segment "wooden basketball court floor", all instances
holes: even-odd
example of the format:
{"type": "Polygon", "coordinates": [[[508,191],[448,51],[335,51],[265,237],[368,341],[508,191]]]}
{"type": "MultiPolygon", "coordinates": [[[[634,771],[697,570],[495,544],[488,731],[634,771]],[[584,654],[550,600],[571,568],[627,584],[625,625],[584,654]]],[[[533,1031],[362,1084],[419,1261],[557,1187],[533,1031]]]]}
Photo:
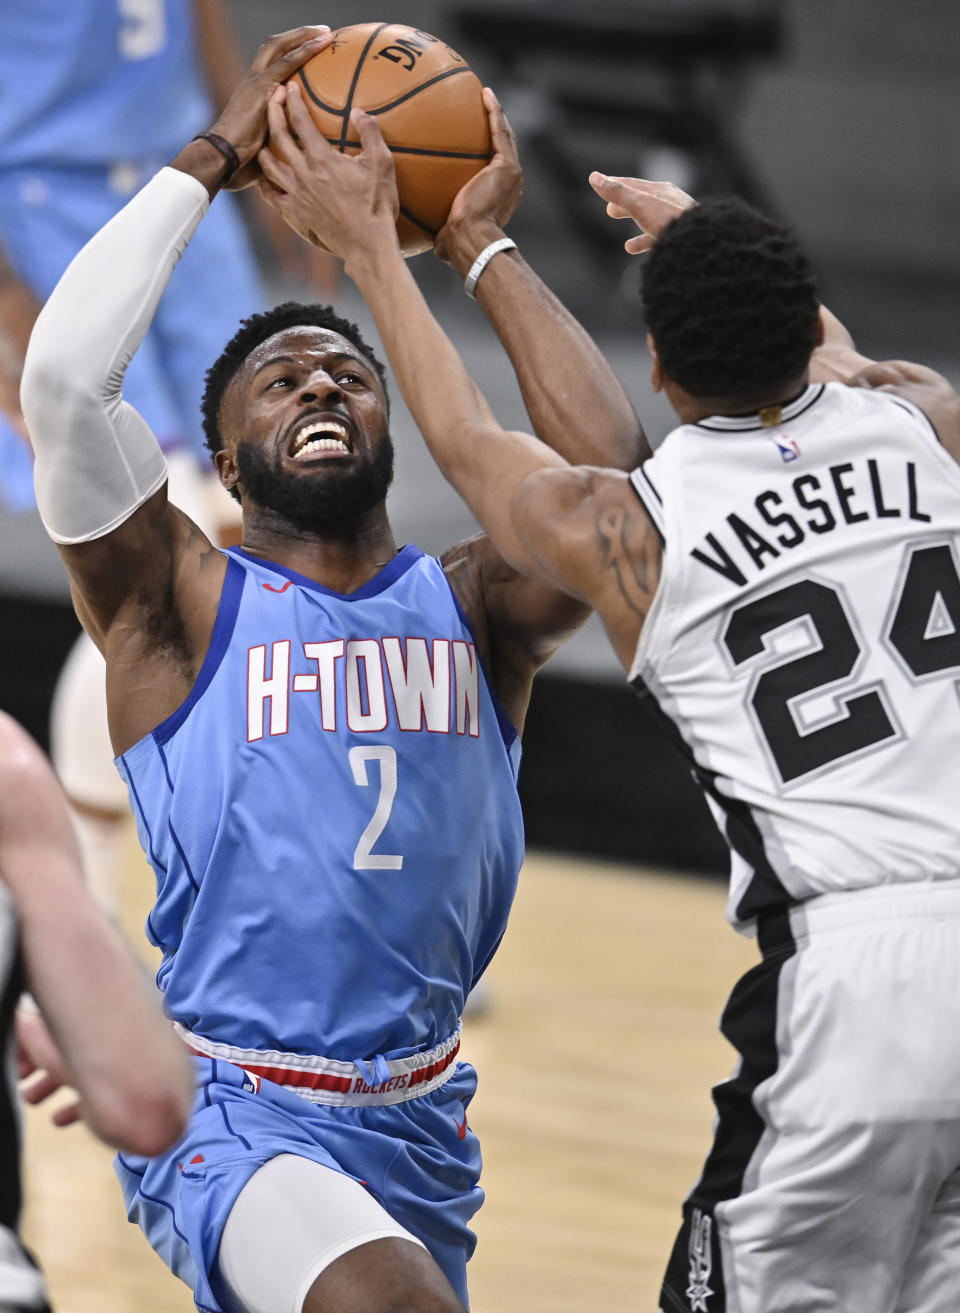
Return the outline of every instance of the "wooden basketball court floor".
{"type": "MultiPolygon", "coordinates": [[[[712,1113],[709,1086],[728,1075],[735,1056],[717,1032],[717,1019],[734,980],[757,959],[755,946],[735,935],[723,920],[724,888],[717,882],[544,854],[528,857],[511,925],[489,975],[490,1011],[465,1025],[464,1055],[478,1067],[480,1084],[470,1119],[483,1144],[486,1202],[474,1222],[480,1242],[470,1268],[473,1313],[590,1313],[603,1307],[655,1310],[660,1276],[678,1225],[680,1202],[697,1175],[709,1142],[712,1113]]],[[[47,1108],[26,1110],[26,1237],[45,1267],[57,1313],[190,1313],[193,1296],[155,1257],[138,1229],[126,1222],[109,1152],[80,1127],[55,1129],[47,1108]]],[[[121,919],[134,945],[140,945],[151,875],[137,870],[122,898],[121,919]]]]}

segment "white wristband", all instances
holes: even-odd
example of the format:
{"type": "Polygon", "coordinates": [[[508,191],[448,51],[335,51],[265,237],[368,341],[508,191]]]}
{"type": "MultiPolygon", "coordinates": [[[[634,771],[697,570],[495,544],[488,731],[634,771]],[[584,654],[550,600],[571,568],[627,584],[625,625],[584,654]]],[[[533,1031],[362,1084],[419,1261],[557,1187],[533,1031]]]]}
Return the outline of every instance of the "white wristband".
{"type": "Polygon", "coordinates": [[[497,254],[503,251],[516,248],[516,243],[507,236],[494,241],[482,250],[473,263],[464,281],[464,291],[474,300],[476,286],[482,273],[492,258],[497,254]]]}

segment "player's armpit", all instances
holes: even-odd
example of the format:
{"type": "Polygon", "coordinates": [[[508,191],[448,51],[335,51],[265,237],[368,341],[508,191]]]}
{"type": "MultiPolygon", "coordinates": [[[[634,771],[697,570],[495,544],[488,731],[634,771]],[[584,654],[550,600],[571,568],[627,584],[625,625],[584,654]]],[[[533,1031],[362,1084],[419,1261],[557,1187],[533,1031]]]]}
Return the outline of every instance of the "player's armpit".
{"type": "Polygon", "coordinates": [[[522,733],[534,676],[558,647],[582,625],[591,612],[589,606],[550,585],[525,576],[508,563],[485,534],[478,534],[443,557],[449,580],[469,617],[471,604],[479,614],[479,624],[470,619],[501,702],[515,728],[522,733]]]}
{"type": "Polygon", "coordinates": [[[581,625],[589,614],[590,608],[564,591],[520,572],[504,558],[486,533],[480,532],[450,548],[441,559],[448,580],[475,634],[484,659],[492,667],[504,658],[504,639],[523,651],[523,663],[533,672],[581,625]]]}

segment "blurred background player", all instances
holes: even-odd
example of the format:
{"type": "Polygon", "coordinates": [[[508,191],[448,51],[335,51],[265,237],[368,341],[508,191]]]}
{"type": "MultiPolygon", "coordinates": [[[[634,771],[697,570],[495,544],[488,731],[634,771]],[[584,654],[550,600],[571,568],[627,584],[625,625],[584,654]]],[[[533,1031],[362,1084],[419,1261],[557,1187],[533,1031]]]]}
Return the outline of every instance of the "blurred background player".
{"type": "MultiPolygon", "coordinates": [[[[20,1077],[35,1077],[23,1092],[28,1102],[39,1103],[68,1083],[80,1097],[59,1107],[52,1120],[63,1127],[81,1117],[106,1144],[145,1154],[159,1153],[181,1136],[190,1106],[192,1083],[189,1062],[129,953],[85,888],[80,857],[63,796],[48,762],[36,744],[13,719],[0,712],[0,1027],[8,1054],[16,1039],[20,1077]],[[25,985],[36,1001],[15,1011],[25,985]]],[[[11,1312],[47,1309],[43,1277],[17,1238],[21,1201],[19,1118],[13,1065],[8,1062],[0,1091],[0,1150],[5,1165],[0,1183],[0,1307],[11,1312]]]]}
{"type": "MultiPolygon", "coordinates": [[[[80,0],[65,7],[56,0],[4,6],[0,64],[0,496],[8,512],[34,509],[32,461],[16,399],[25,344],[41,305],[76,252],[191,136],[207,127],[244,71],[223,0],[80,0]]],[[[150,331],[127,373],[125,387],[134,405],[145,415],[167,454],[172,499],[214,535],[229,534],[237,519],[232,504],[212,476],[202,440],[199,405],[204,373],[242,317],[261,308],[264,299],[250,242],[234,198],[224,198],[172,277],[150,331]]],[[[114,770],[107,731],[103,660],[83,635],[68,657],[53,697],[51,728],[52,757],[71,804],[92,885],[107,902],[129,811],[122,783],[114,770]]],[[[290,273],[328,292],[335,267],[330,258],[307,247],[278,217],[257,205],[274,249],[290,273]]]]}

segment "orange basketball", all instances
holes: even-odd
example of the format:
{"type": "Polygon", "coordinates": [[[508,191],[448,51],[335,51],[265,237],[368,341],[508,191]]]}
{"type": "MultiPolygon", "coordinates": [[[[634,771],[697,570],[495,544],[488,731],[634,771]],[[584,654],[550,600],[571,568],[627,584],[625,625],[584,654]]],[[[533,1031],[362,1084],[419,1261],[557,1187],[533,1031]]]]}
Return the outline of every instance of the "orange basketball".
{"type": "Polygon", "coordinates": [[[481,97],[481,83],[460,55],[436,37],[402,24],[368,23],[338,28],[330,45],[307,62],[297,75],[316,124],[331,143],[344,153],[356,153],[361,144],[348,119],[354,107],[374,115],[394,158],[400,204],[397,231],[405,257],[430,249],[458,190],[491,159],[491,146],[488,119],[481,97]]]}

